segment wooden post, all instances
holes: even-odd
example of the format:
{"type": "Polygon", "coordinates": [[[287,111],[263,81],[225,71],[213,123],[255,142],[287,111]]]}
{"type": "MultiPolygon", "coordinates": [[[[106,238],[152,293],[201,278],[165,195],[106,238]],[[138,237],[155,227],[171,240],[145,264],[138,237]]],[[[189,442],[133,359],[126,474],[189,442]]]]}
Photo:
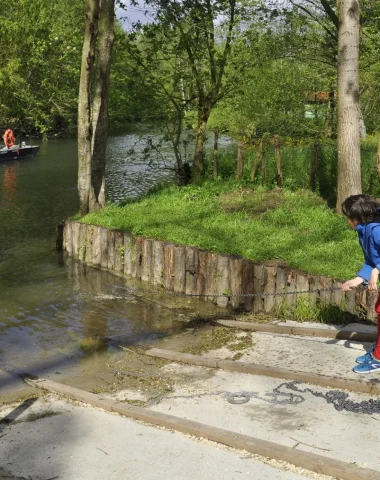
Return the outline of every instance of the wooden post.
{"type": "Polygon", "coordinates": [[[251,181],[255,181],[254,180],[257,168],[263,156],[263,150],[264,140],[265,139],[261,138],[257,151],[255,161],[253,162],[252,167],[250,179],[251,181]]]}
{"type": "Polygon", "coordinates": [[[278,135],[277,134],[274,138],[274,142],[275,154],[277,170],[277,183],[278,187],[282,188],[283,184],[283,177],[281,160],[280,149],[280,139],[278,135]]]}
{"type": "Polygon", "coordinates": [[[310,187],[311,191],[315,192],[316,188],[316,178],[318,167],[318,157],[319,145],[317,140],[316,140],[313,147],[312,156],[312,160],[310,178],[310,187]]]}

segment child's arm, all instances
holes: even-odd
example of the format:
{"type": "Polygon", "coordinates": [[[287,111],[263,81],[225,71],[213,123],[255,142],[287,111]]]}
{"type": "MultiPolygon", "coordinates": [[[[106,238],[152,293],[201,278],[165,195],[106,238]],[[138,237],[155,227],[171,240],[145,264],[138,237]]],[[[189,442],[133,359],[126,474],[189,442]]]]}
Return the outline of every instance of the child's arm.
{"type": "Polygon", "coordinates": [[[346,282],[341,287],[343,291],[349,291],[356,287],[360,285],[364,282],[364,278],[358,276],[346,282]]]}

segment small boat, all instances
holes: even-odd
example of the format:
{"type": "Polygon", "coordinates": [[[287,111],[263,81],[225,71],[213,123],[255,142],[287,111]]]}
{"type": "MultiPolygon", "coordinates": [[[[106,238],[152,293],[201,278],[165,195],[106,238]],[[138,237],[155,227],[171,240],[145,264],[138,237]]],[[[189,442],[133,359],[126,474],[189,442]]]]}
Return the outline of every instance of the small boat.
{"type": "Polygon", "coordinates": [[[40,147],[32,145],[26,145],[23,141],[21,145],[14,145],[11,147],[5,147],[0,150],[0,161],[11,160],[27,157],[34,157],[37,153],[40,147]]]}

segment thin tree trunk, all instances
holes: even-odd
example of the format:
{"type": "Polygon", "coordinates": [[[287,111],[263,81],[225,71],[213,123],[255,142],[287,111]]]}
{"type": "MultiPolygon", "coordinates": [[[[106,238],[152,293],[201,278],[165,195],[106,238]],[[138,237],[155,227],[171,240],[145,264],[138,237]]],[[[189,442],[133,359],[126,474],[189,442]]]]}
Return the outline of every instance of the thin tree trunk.
{"type": "Polygon", "coordinates": [[[380,138],[379,136],[378,143],[377,155],[376,164],[377,170],[379,178],[380,180],[380,138]]]}
{"type": "Polygon", "coordinates": [[[280,149],[280,139],[278,135],[277,134],[274,138],[274,143],[275,153],[277,172],[277,184],[281,189],[283,185],[283,178],[282,167],[280,149]]]}
{"type": "Polygon", "coordinates": [[[218,153],[219,129],[215,127],[214,132],[214,140],[213,159],[213,176],[214,180],[216,180],[218,176],[218,163],[219,157],[218,153]]]}
{"type": "Polygon", "coordinates": [[[316,188],[316,178],[318,166],[318,156],[319,144],[317,140],[316,140],[313,147],[312,156],[311,172],[310,177],[310,187],[311,191],[315,192],[316,188]]]}
{"type": "Polygon", "coordinates": [[[236,179],[240,181],[243,177],[244,163],[243,154],[243,150],[244,146],[243,142],[239,141],[237,147],[237,164],[236,179]]]}
{"type": "Polygon", "coordinates": [[[78,108],[78,189],[81,215],[100,209],[105,205],[105,167],[106,145],[108,126],[108,97],[110,65],[114,33],[113,34],[115,0],[88,0],[87,6],[85,32],[83,46],[78,108]]]}
{"type": "Polygon", "coordinates": [[[335,97],[335,92],[334,88],[331,88],[329,92],[328,109],[326,117],[325,130],[325,134],[328,138],[332,138],[333,134],[335,130],[335,97]]]}
{"type": "Polygon", "coordinates": [[[360,13],[358,0],[338,0],[339,22],[338,45],[338,174],[337,197],[337,212],[341,213],[342,202],[348,197],[354,194],[360,194],[362,190],[361,183],[360,152],[360,135],[359,124],[360,120],[359,91],[359,29],[360,13]]]}
{"type": "Polygon", "coordinates": [[[266,158],[265,151],[263,151],[262,158],[262,181],[263,185],[266,185],[267,181],[267,169],[266,158]]]}
{"type": "Polygon", "coordinates": [[[254,162],[252,166],[251,174],[250,179],[252,181],[254,181],[255,176],[257,168],[262,158],[263,154],[263,146],[264,142],[263,138],[261,138],[256,155],[255,161],[254,162]]]}

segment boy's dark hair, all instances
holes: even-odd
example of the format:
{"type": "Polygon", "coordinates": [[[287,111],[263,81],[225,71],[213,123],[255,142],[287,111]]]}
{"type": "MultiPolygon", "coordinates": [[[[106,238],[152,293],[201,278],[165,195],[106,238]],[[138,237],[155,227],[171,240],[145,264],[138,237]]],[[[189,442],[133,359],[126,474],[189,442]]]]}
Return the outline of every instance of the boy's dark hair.
{"type": "Polygon", "coordinates": [[[362,224],[367,224],[372,222],[375,217],[380,217],[379,209],[379,205],[370,196],[366,195],[352,195],[345,200],[342,204],[342,210],[343,214],[351,220],[355,220],[362,224]]]}

